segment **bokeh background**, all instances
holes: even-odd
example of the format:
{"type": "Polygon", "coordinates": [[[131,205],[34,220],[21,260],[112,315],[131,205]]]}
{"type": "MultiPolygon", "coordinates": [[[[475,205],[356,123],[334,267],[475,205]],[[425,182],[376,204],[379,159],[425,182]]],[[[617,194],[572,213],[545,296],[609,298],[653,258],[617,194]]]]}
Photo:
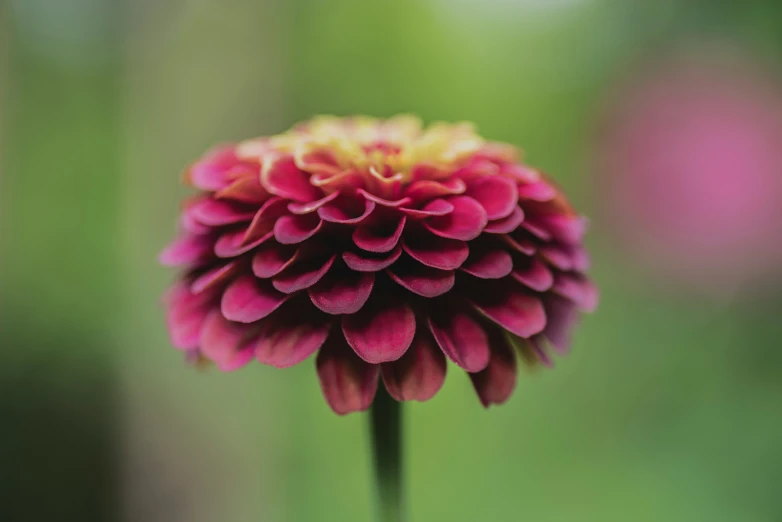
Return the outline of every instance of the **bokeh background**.
{"type": "Polygon", "coordinates": [[[0,0],[0,521],[291,522],[372,520],[372,487],[365,417],[332,415],[321,396],[311,361],[284,372],[254,364],[232,375],[189,369],[167,341],[159,298],[175,274],[156,264],[156,255],[174,233],[178,203],[188,192],[178,184],[183,167],[214,143],[277,132],[316,113],[420,114],[425,120],[472,120],[486,137],[521,145],[531,163],[553,174],[593,222],[589,240],[603,301],[597,313],[584,320],[571,355],[557,360],[555,371],[522,372],[515,396],[504,407],[482,410],[465,375],[454,371],[435,400],[406,408],[407,498],[411,521],[660,522],[777,522],[782,520],[782,184],[782,90],[777,76],[782,57],[782,5],[778,1],[440,0],[0,0]]]}

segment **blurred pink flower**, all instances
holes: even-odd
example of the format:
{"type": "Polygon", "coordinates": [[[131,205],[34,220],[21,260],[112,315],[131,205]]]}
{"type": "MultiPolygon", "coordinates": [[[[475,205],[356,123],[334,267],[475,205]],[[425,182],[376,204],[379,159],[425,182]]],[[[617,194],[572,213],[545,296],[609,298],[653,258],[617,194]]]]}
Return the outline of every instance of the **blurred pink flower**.
{"type": "Polygon", "coordinates": [[[742,283],[758,280],[778,270],[782,261],[782,97],[778,85],[761,68],[732,54],[711,52],[683,53],[633,76],[613,96],[601,122],[598,147],[599,202],[607,222],[613,226],[623,244],[648,270],[711,290],[729,290],[742,283]]]}

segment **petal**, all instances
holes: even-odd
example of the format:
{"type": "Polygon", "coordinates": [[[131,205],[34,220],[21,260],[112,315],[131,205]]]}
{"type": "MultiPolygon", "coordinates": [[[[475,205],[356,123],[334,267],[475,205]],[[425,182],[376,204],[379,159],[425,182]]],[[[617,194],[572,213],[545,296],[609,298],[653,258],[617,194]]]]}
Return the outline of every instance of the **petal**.
{"type": "Polygon", "coordinates": [[[485,228],[484,231],[488,233],[501,234],[507,234],[517,229],[524,221],[525,216],[523,210],[516,205],[509,215],[501,219],[490,221],[485,228]]]}
{"type": "Polygon", "coordinates": [[[239,161],[236,155],[234,146],[230,145],[217,148],[209,152],[200,160],[191,166],[187,174],[189,181],[198,188],[203,190],[210,191],[219,190],[228,185],[229,181],[228,173],[232,166],[236,165],[239,161]]]}
{"type": "Polygon", "coordinates": [[[196,348],[200,345],[201,330],[208,313],[214,308],[212,299],[206,294],[192,294],[186,284],[180,283],[171,289],[168,293],[167,314],[167,326],[172,345],[179,349],[187,350],[196,348]]]}
{"type": "Polygon", "coordinates": [[[415,316],[411,308],[404,303],[382,292],[375,292],[375,297],[369,300],[365,306],[355,314],[344,316],[342,322],[343,333],[348,343],[359,356],[367,362],[375,364],[397,360],[407,351],[414,337],[416,326],[415,316]]]}
{"type": "Polygon", "coordinates": [[[468,312],[465,306],[457,306],[447,303],[438,303],[437,307],[433,306],[429,316],[429,328],[439,346],[446,356],[459,366],[469,372],[476,372],[485,368],[489,364],[490,352],[487,335],[481,326],[468,312]]]}
{"type": "Polygon", "coordinates": [[[418,201],[429,200],[443,196],[450,195],[456,195],[464,193],[466,186],[463,180],[456,178],[452,178],[444,181],[426,180],[416,181],[411,184],[405,192],[405,195],[413,200],[418,201]]]}
{"type": "Polygon", "coordinates": [[[221,301],[221,309],[224,316],[227,320],[243,323],[249,323],[257,321],[269,315],[288,299],[287,295],[276,290],[266,281],[258,279],[251,275],[246,275],[239,278],[226,288],[221,301]]]}
{"type": "Polygon", "coordinates": [[[544,202],[553,199],[557,194],[556,189],[546,181],[540,180],[532,183],[521,183],[518,187],[519,198],[524,199],[544,202]]]}
{"type": "Polygon", "coordinates": [[[429,218],[425,221],[426,228],[436,235],[447,238],[467,241],[478,237],[488,222],[486,213],[481,205],[475,200],[467,196],[456,196],[447,201],[454,206],[454,210],[450,213],[443,216],[436,216],[429,218]]]}
{"type": "Polygon", "coordinates": [[[510,274],[513,268],[513,261],[511,255],[505,250],[494,248],[474,248],[466,262],[462,265],[461,270],[481,279],[500,279],[510,274]]]}
{"type": "Polygon", "coordinates": [[[382,364],[381,373],[385,386],[391,396],[398,401],[414,400],[419,401],[426,401],[432,398],[441,388],[445,380],[447,368],[446,359],[443,353],[428,334],[416,336],[407,352],[397,361],[382,364]]]}
{"type": "Polygon", "coordinates": [[[374,255],[366,253],[357,253],[349,251],[343,253],[342,257],[348,267],[354,271],[363,272],[374,272],[382,270],[390,266],[398,260],[402,252],[402,248],[398,246],[388,254],[378,255],[374,255]]]}
{"type": "Polygon", "coordinates": [[[313,236],[322,228],[322,223],[317,214],[313,214],[284,216],[278,219],[274,226],[274,236],[277,241],[282,244],[295,244],[300,243],[313,236]]]}
{"type": "Polygon", "coordinates": [[[214,241],[214,235],[187,235],[176,240],[167,247],[159,256],[159,262],[166,266],[176,266],[194,263],[205,258],[210,257],[214,241]]]}
{"type": "Polygon", "coordinates": [[[487,317],[509,331],[521,337],[526,338],[541,332],[546,325],[546,315],[540,299],[521,290],[505,284],[477,293],[472,300],[476,307],[487,317]]]}
{"type": "Polygon", "coordinates": [[[524,222],[521,226],[526,230],[539,239],[547,242],[552,240],[552,235],[544,228],[529,221],[529,220],[524,222]]]}
{"type": "Polygon", "coordinates": [[[435,199],[428,203],[421,209],[404,208],[400,209],[409,217],[416,219],[420,219],[438,216],[444,216],[454,211],[454,205],[442,199],[435,199]]]}
{"type": "Polygon", "coordinates": [[[407,257],[407,260],[396,263],[386,271],[391,279],[404,288],[418,295],[429,298],[439,296],[444,294],[453,288],[455,281],[455,276],[453,271],[435,269],[419,263],[407,257]]]}
{"type": "Polygon", "coordinates": [[[252,269],[254,274],[258,277],[263,279],[270,278],[278,274],[293,262],[299,251],[299,247],[292,245],[283,245],[276,243],[267,245],[254,255],[252,262],[252,269]]]}
{"type": "Polygon", "coordinates": [[[328,272],[337,256],[333,255],[327,258],[316,257],[300,261],[291,265],[280,274],[274,277],[272,280],[273,287],[286,294],[291,294],[301,290],[307,289],[322,279],[324,275],[328,272]]]}
{"type": "Polygon", "coordinates": [[[544,303],[547,322],[543,334],[548,340],[557,352],[564,355],[569,351],[572,330],[579,320],[579,316],[575,304],[568,300],[554,295],[547,295],[544,303]]]}
{"type": "Polygon", "coordinates": [[[214,246],[214,252],[218,257],[227,258],[238,256],[253,249],[272,238],[273,233],[269,232],[249,243],[245,243],[246,229],[240,229],[233,231],[224,233],[218,239],[214,246]]]}
{"type": "Polygon", "coordinates": [[[570,300],[576,304],[579,309],[586,312],[592,312],[596,309],[598,300],[598,291],[596,286],[590,281],[581,275],[564,273],[557,273],[553,285],[553,291],[561,296],[570,300]]]}
{"type": "Polygon", "coordinates": [[[362,196],[367,200],[375,202],[378,205],[389,208],[398,208],[410,204],[412,200],[407,197],[401,199],[395,200],[388,200],[368,192],[361,188],[360,188],[355,191],[362,196]]]}
{"type": "Polygon", "coordinates": [[[354,230],[352,237],[354,243],[361,249],[371,252],[382,253],[391,251],[395,248],[403,232],[406,221],[406,217],[402,215],[395,220],[385,220],[379,223],[363,225],[354,230]]]}
{"type": "Polygon", "coordinates": [[[517,186],[515,182],[509,178],[500,176],[484,176],[476,179],[469,184],[466,194],[475,200],[483,207],[489,220],[494,220],[508,217],[513,212],[514,208],[518,208],[518,195],[517,186]]]}
{"type": "Polygon", "coordinates": [[[305,203],[292,202],[288,204],[288,210],[294,214],[306,214],[317,211],[321,207],[337,198],[340,194],[340,192],[336,191],[317,200],[305,203]]]}
{"type": "Polygon", "coordinates": [[[215,193],[215,198],[222,199],[229,199],[249,204],[261,204],[269,198],[269,193],[261,186],[258,175],[244,176],[234,181],[229,185],[215,193]]]}
{"type": "Polygon", "coordinates": [[[566,271],[574,270],[575,268],[574,260],[568,251],[561,245],[552,245],[545,245],[540,248],[540,254],[547,262],[556,268],[566,271]]]}
{"type": "Polygon", "coordinates": [[[488,366],[480,372],[470,374],[473,385],[483,406],[487,408],[492,404],[503,404],[509,399],[516,385],[517,375],[517,365],[515,356],[512,349],[499,335],[492,344],[491,357],[488,366]]]}
{"type": "Polygon", "coordinates": [[[243,344],[248,331],[248,325],[233,323],[225,319],[218,310],[214,310],[207,318],[203,327],[201,346],[201,353],[216,364],[218,368],[224,371],[229,371],[237,369],[247,364],[253,358],[253,350],[243,344]]]}
{"type": "Polygon", "coordinates": [[[586,219],[580,216],[558,215],[552,215],[548,216],[536,216],[533,221],[536,224],[549,231],[555,239],[568,244],[577,244],[581,242],[585,234],[588,223],[586,219]]]}
{"type": "Polygon", "coordinates": [[[513,236],[509,235],[504,235],[500,236],[510,247],[519,252],[528,256],[534,255],[537,251],[537,245],[530,238],[517,234],[513,236]]]}
{"type": "Polygon", "coordinates": [[[380,366],[368,364],[359,358],[345,343],[338,335],[332,335],[330,339],[320,351],[317,358],[316,366],[322,392],[327,402],[334,412],[340,415],[365,410],[371,405],[376,393],[379,380],[380,366]]]}
{"type": "Polygon", "coordinates": [[[454,270],[460,267],[469,256],[469,249],[466,242],[457,240],[443,238],[428,234],[406,236],[403,245],[404,251],[414,259],[427,266],[444,270],[454,270]]]}
{"type": "Polygon", "coordinates": [[[545,263],[535,257],[526,257],[516,260],[511,276],[518,281],[534,291],[541,292],[549,290],[552,286],[554,282],[554,277],[552,272],[545,263]]]}
{"type": "Polygon", "coordinates": [[[376,203],[368,200],[363,200],[363,204],[359,207],[354,207],[351,205],[339,205],[340,202],[328,204],[318,209],[318,216],[325,221],[343,224],[359,224],[366,220],[376,207],[376,203]]]}
{"type": "Polygon", "coordinates": [[[226,282],[236,274],[239,268],[238,262],[234,261],[214,268],[203,273],[192,282],[190,288],[191,292],[196,293],[200,293],[209,288],[213,288],[226,282]]]}
{"type": "Polygon", "coordinates": [[[306,320],[291,318],[280,320],[275,317],[267,319],[263,324],[260,331],[253,341],[252,346],[256,359],[261,363],[280,368],[287,368],[303,362],[323,346],[329,334],[331,323],[321,314],[315,315],[310,312],[306,314],[306,320]]]}
{"type": "Polygon", "coordinates": [[[254,216],[254,212],[238,204],[220,200],[210,199],[204,199],[190,206],[186,211],[197,221],[206,225],[213,226],[222,226],[251,220],[254,216]]]}
{"type": "Polygon", "coordinates": [[[243,242],[246,243],[251,243],[262,237],[267,237],[270,232],[274,229],[277,219],[285,214],[287,203],[283,198],[273,197],[267,200],[254,215],[253,219],[247,229],[243,242]]]}
{"type": "Polygon", "coordinates": [[[358,312],[368,300],[374,284],[375,278],[374,274],[370,272],[356,272],[341,265],[330,272],[320,281],[309,289],[309,295],[313,304],[323,311],[329,314],[352,314],[358,312]]]}
{"type": "Polygon", "coordinates": [[[317,200],[323,195],[321,191],[310,183],[310,176],[296,166],[292,155],[284,155],[272,158],[264,163],[261,175],[261,183],[268,192],[287,199],[298,202],[308,202],[317,200]]]}

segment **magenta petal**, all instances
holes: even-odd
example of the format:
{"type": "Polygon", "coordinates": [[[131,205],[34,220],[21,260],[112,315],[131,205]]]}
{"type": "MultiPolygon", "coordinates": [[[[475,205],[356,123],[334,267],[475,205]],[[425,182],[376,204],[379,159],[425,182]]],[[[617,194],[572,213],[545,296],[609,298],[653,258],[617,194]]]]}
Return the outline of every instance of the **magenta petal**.
{"type": "Polygon", "coordinates": [[[329,340],[318,354],[316,365],[322,392],[327,402],[334,412],[340,415],[368,409],[374,399],[379,381],[380,366],[372,364],[368,364],[362,360],[348,347],[340,336],[332,335],[329,340]]]}
{"type": "Polygon", "coordinates": [[[167,326],[172,345],[180,349],[186,350],[198,348],[200,342],[201,332],[203,324],[208,314],[214,307],[212,297],[204,294],[192,294],[186,284],[179,283],[167,293],[167,326]]]}
{"type": "Polygon", "coordinates": [[[523,210],[516,205],[509,215],[503,218],[489,222],[485,228],[484,231],[488,233],[499,234],[507,234],[517,229],[524,221],[525,216],[523,210]]]}
{"type": "Polygon", "coordinates": [[[369,252],[384,253],[393,250],[396,246],[403,232],[406,221],[406,217],[402,215],[394,222],[383,222],[370,225],[363,225],[354,230],[352,237],[355,244],[360,248],[369,252]]]}
{"type": "Polygon", "coordinates": [[[457,240],[443,238],[428,234],[412,235],[404,240],[403,248],[410,257],[427,266],[444,270],[454,270],[460,267],[469,256],[469,249],[466,242],[457,240]]]}
{"type": "Polygon", "coordinates": [[[556,189],[548,183],[542,180],[531,183],[521,183],[518,187],[519,198],[522,199],[538,201],[544,202],[549,201],[556,197],[557,193],[556,189]]]}
{"type": "Polygon", "coordinates": [[[463,180],[456,178],[451,178],[443,181],[429,180],[422,180],[413,182],[406,191],[405,195],[412,199],[417,201],[428,200],[442,196],[449,195],[455,195],[464,193],[466,186],[463,180]]]}
{"type": "Polygon", "coordinates": [[[466,262],[462,265],[461,270],[479,278],[486,279],[500,279],[510,274],[513,268],[513,261],[511,256],[507,251],[499,249],[485,249],[475,248],[471,253],[466,262]]]}
{"type": "Polygon", "coordinates": [[[521,226],[526,230],[539,239],[547,242],[552,240],[552,235],[544,228],[529,221],[525,221],[521,226]]]}
{"type": "Polygon", "coordinates": [[[179,221],[183,230],[191,234],[198,235],[203,235],[213,230],[213,227],[198,222],[187,210],[181,214],[179,221]]]}
{"type": "Polygon", "coordinates": [[[227,320],[243,323],[249,323],[257,321],[269,315],[287,300],[288,296],[276,290],[267,281],[258,279],[251,275],[246,275],[239,278],[227,287],[222,297],[221,304],[221,309],[224,316],[227,320]]]}
{"type": "Polygon", "coordinates": [[[269,198],[269,193],[261,186],[257,173],[240,177],[224,188],[215,193],[215,198],[222,199],[229,199],[240,202],[250,204],[257,205],[261,204],[269,198]]]}
{"type": "Polygon", "coordinates": [[[280,274],[274,277],[272,280],[273,287],[286,294],[290,294],[310,287],[319,281],[328,272],[337,256],[333,255],[326,259],[309,259],[301,261],[292,265],[280,274]]]}
{"type": "Polygon", "coordinates": [[[159,256],[159,262],[164,265],[169,266],[175,266],[189,264],[196,262],[210,256],[214,242],[214,236],[210,235],[187,235],[176,240],[167,247],[159,256]]]}
{"type": "Polygon", "coordinates": [[[487,291],[473,297],[473,303],[484,315],[507,330],[521,337],[526,338],[541,332],[546,325],[546,315],[540,299],[521,290],[507,286],[496,286],[492,291],[487,291]]]}
{"type": "Polygon", "coordinates": [[[543,245],[540,249],[541,256],[553,266],[561,270],[568,271],[575,269],[574,259],[563,245],[547,244],[549,245],[543,245]]]}
{"type": "Polygon", "coordinates": [[[325,342],[329,334],[331,324],[322,317],[318,318],[308,314],[306,319],[298,321],[276,321],[272,318],[266,320],[263,324],[260,331],[253,342],[255,357],[259,362],[279,368],[285,368],[293,366],[307,359],[319,349],[325,342]]]}
{"type": "Polygon", "coordinates": [[[562,273],[557,273],[553,285],[553,291],[563,297],[567,298],[575,303],[580,310],[587,312],[593,312],[597,306],[598,298],[598,291],[596,286],[590,281],[581,275],[562,273]]]}
{"type": "Polygon", "coordinates": [[[189,179],[194,185],[200,189],[208,191],[213,191],[221,189],[229,184],[228,174],[232,166],[236,165],[238,160],[233,146],[229,145],[217,148],[209,152],[200,160],[191,166],[187,175],[189,179]]]}
{"type": "Polygon", "coordinates": [[[488,366],[480,372],[469,374],[482,405],[487,408],[493,404],[503,404],[509,399],[516,385],[517,375],[517,365],[515,356],[510,346],[497,335],[497,340],[492,345],[491,357],[488,366]]]}
{"type": "Polygon", "coordinates": [[[234,261],[212,269],[202,274],[191,283],[190,290],[194,293],[200,293],[209,288],[215,287],[226,282],[235,275],[239,268],[238,262],[234,261]]]}
{"type": "Polygon", "coordinates": [[[278,196],[297,202],[307,202],[314,201],[322,197],[322,192],[310,183],[310,176],[296,166],[293,156],[286,155],[272,158],[263,165],[261,176],[261,182],[267,191],[278,196]]]}
{"type": "Polygon", "coordinates": [[[250,224],[247,229],[243,242],[246,243],[251,243],[262,237],[266,237],[272,231],[277,220],[286,213],[287,201],[282,198],[276,197],[272,197],[265,202],[255,214],[250,224]]]}
{"type": "Polygon", "coordinates": [[[442,199],[435,199],[428,203],[421,209],[404,208],[400,209],[409,217],[416,219],[420,219],[438,216],[444,216],[454,211],[454,205],[442,199]]]}
{"type": "Polygon", "coordinates": [[[344,316],[342,322],[343,333],[348,343],[359,356],[368,363],[375,364],[397,360],[407,351],[413,339],[416,328],[415,316],[411,308],[405,303],[395,300],[386,294],[380,296],[381,292],[376,292],[377,296],[372,299],[360,310],[354,314],[344,316]]]}
{"type": "Polygon", "coordinates": [[[240,229],[235,231],[223,233],[214,245],[214,252],[218,257],[225,258],[234,257],[249,251],[272,238],[273,233],[269,232],[249,243],[245,243],[246,230],[240,229]]]}
{"type": "Polygon", "coordinates": [[[528,256],[534,255],[537,251],[537,245],[529,238],[516,235],[516,237],[512,237],[511,235],[503,235],[501,237],[510,247],[519,252],[528,256]]]}
{"type": "Polygon", "coordinates": [[[425,221],[426,228],[436,235],[447,238],[468,241],[479,236],[488,222],[485,210],[477,201],[468,196],[454,196],[447,201],[455,207],[453,211],[447,215],[431,217],[425,221]]]}
{"type": "Polygon", "coordinates": [[[412,200],[408,197],[403,198],[398,200],[388,200],[375,195],[368,192],[361,188],[358,188],[356,192],[362,196],[367,200],[372,201],[381,206],[389,208],[398,208],[410,204],[412,200]]]}
{"type": "Polygon", "coordinates": [[[363,272],[374,272],[382,270],[390,266],[398,260],[402,252],[402,248],[398,246],[388,254],[375,255],[362,253],[361,254],[349,251],[343,253],[342,257],[348,267],[354,271],[363,272]]]}
{"type": "Polygon", "coordinates": [[[309,295],[313,304],[326,313],[334,315],[341,314],[352,314],[358,312],[368,300],[373,287],[375,278],[372,272],[357,272],[344,268],[333,270],[314,286],[309,289],[309,295]]]}
{"type": "Polygon", "coordinates": [[[559,353],[564,355],[569,351],[570,345],[571,332],[579,320],[579,315],[575,304],[568,300],[554,295],[547,295],[544,302],[545,310],[547,317],[547,322],[543,334],[549,341],[554,349],[559,353]]]}
{"type": "Polygon", "coordinates": [[[448,358],[462,368],[469,372],[476,372],[482,370],[488,365],[490,356],[490,349],[487,335],[479,323],[462,307],[450,306],[446,303],[432,308],[429,319],[429,328],[437,343],[448,358]]]}
{"type": "Polygon", "coordinates": [[[294,261],[299,250],[299,246],[289,245],[283,245],[275,243],[263,248],[254,255],[252,262],[252,269],[254,274],[258,277],[264,279],[270,278],[278,274],[294,261]]]}
{"type": "Polygon", "coordinates": [[[305,203],[292,202],[288,204],[288,210],[294,214],[300,215],[301,214],[306,214],[317,211],[318,209],[337,198],[340,194],[339,190],[332,193],[317,200],[305,203]]]}
{"type": "Polygon", "coordinates": [[[552,215],[548,216],[536,216],[533,222],[550,232],[555,239],[567,244],[578,244],[582,241],[585,234],[588,223],[586,219],[580,216],[552,215]]]}
{"type": "Polygon", "coordinates": [[[426,401],[432,398],[441,388],[445,380],[447,368],[446,359],[443,353],[429,335],[417,335],[407,352],[397,361],[382,364],[381,373],[385,386],[391,396],[398,401],[414,400],[419,401],[426,401]]]}
{"type": "Polygon", "coordinates": [[[426,266],[408,258],[406,262],[396,263],[386,271],[391,279],[404,288],[418,295],[429,298],[439,296],[444,294],[453,288],[455,281],[455,275],[453,271],[447,270],[440,270],[426,266]]]}
{"type": "Polygon", "coordinates": [[[554,280],[553,274],[546,264],[536,257],[532,257],[517,261],[510,276],[534,291],[541,292],[548,290],[552,287],[554,280]]]}
{"type": "Polygon", "coordinates": [[[204,199],[191,205],[186,211],[197,221],[206,225],[213,226],[222,226],[251,220],[254,216],[254,212],[241,205],[225,201],[212,199],[204,199]]]}
{"type": "Polygon", "coordinates": [[[201,342],[201,353],[216,364],[218,368],[224,371],[229,371],[237,369],[247,364],[253,358],[253,350],[245,346],[244,342],[248,332],[248,325],[233,323],[224,318],[218,310],[211,312],[204,323],[201,342]]]}
{"type": "Polygon", "coordinates": [[[313,236],[321,229],[323,223],[316,214],[314,214],[284,216],[278,219],[274,227],[274,236],[277,241],[282,244],[295,244],[300,243],[313,236]]]}
{"type": "Polygon", "coordinates": [[[469,184],[466,194],[478,202],[484,209],[489,220],[494,220],[508,217],[518,205],[518,195],[516,183],[509,178],[500,176],[484,176],[476,179],[469,184]]]}
{"type": "Polygon", "coordinates": [[[366,220],[376,207],[376,203],[368,200],[364,200],[363,210],[359,213],[353,213],[349,212],[343,207],[336,204],[329,204],[319,208],[317,212],[319,217],[325,221],[343,224],[359,224],[366,220]]]}

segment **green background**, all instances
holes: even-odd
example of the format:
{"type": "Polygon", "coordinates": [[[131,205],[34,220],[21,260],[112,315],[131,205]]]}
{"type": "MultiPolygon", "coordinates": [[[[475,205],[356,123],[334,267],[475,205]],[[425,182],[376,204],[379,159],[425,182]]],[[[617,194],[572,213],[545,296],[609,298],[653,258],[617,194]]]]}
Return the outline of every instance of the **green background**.
{"type": "Polygon", "coordinates": [[[430,402],[406,407],[407,497],[411,521],[659,522],[777,522],[782,519],[782,413],[781,296],[777,287],[716,301],[652,282],[627,261],[599,217],[588,155],[595,119],[612,83],[641,59],[689,42],[731,39],[774,63],[782,49],[782,9],[774,2],[511,0],[218,0],[8,0],[0,3],[0,508],[3,521],[366,521],[372,518],[372,488],[365,415],[334,416],[321,397],[312,360],[285,372],[255,364],[233,374],[190,370],[167,342],[160,297],[175,274],[157,265],[156,255],[173,235],[180,200],[189,192],[178,184],[183,167],[214,143],[276,132],[318,113],[388,115],[412,111],[427,120],[473,120],[484,136],[523,146],[530,162],[554,174],[585,213],[596,215],[588,240],[603,298],[598,312],[583,321],[570,356],[556,360],[556,371],[522,371],[516,393],[506,406],[482,410],[465,375],[451,367],[445,388],[430,402]]]}

